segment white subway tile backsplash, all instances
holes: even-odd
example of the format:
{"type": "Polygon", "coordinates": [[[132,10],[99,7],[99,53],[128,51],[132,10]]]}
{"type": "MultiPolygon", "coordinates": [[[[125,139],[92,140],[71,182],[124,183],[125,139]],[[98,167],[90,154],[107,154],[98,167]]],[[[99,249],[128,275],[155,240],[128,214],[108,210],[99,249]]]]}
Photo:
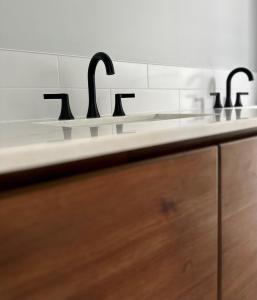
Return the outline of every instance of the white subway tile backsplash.
{"type": "Polygon", "coordinates": [[[179,89],[181,84],[180,81],[180,72],[179,68],[170,66],[149,65],[148,67],[149,87],[152,88],[174,89],[179,89]]]}
{"type": "MultiPolygon", "coordinates": [[[[130,63],[118,62],[114,62],[115,74],[110,76],[106,75],[106,71],[103,63],[99,61],[96,71],[96,86],[99,88],[147,88],[147,65],[143,64],[130,63]]],[[[60,81],[61,87],[83,88],[87,88],[87,75],[89,62],[90,60],[86,58],[69,57],[61,56],[59,57],[60,81]]]]}
{"type": "Polygon", "coordinates": [[[214,86],[214,91],[220,92],[221,91],[225,91],[226,89],[226,83],[227,77],[229,73],[229,71],[219,70],[215,70],[214,73],[214,83],[213,88],[214,86]]]}
{"type": "Polygon", "coordinates": [[[143,88],[147,88],[147,65],[145,64],[128,63],[120,62],[114,62],[115,75],[109,76],[106,75],[106,72],[103,64],[101,64],[97,70],[96,76],[97,84],[102,88],[117,88],[115,89],[124,88],[134,88],[138,89],[143,88]]]}
{"type": "MultiPolygon", "coordinates": [[[[78,89],[79,90],[69,89],[0,89],[0,121],[47,119],[58,119],[61,109],[61,101],[53,99],[45,100],[42,98],[44,93],[67,93],[69,94],[71,110],[75,118],[86,117],[88,106],[88,90],[78,89]]],[[[97,91],[97,102],[100,115],[111,115],[111,108],[110,91],[102,89],[97,91]]]]}
{"type": "MultiPolygon", "coordinates": [[[[56,109],[57,103],[51,102],[46,102],[43,98],[43,94],[46,90],[36,89],[0,89],[0,120],[3,121],[20,120],[37,119],[52,118],[56,113],[56,109]]],[[[55,92],[52,89],[51,92],[55,92]]]]}
{"type": "Polygon", "coordinates": [[[152,88],[175,89],[203,89],[207,86],[211,85],[213,78],[213,72],[210,70],[201,69],[183,68],[168,66],[149,65],[148,69],[149,83],[149,87],[152,88]]]}
{"type": "Polygon", "coordinates": [[[213,73],[211,70],[203,69],[197,69],[181,68],[181,83],[180,88],[183,89],[204,89],[210,86],[211,86],[213,78],[213,73]]]}
{"type": "Polygon", "coordinates": [[[171,90],[138,89],[140,90],[112,90],[112,111],[114,111],[115,99],[115,93],[135,93],[135,98],[130,99],[130,98],[122,100],[123,107],[126,114],[150,113],[167,112],[179,112],[179,91],[171,90]]]}
{"type": "Polygon", "coordinates": [[[59,64],[60,86],[63,88],[81,88],[85,89],[88,85],[87,80],[87,72],[89,63],[89,59],[84,58],[74,57],[59,56],[58,58],[59,64]]]}
{"type": "Polygon", "coordinates": [[[53,55],[49,55],[29,53],[9,51],[0,51],[0,88],[15,88],[19,87],[21,88],[46,87],[50,88],[59,86],[57,57],[53,55]]]}
{"type": "Polygon", "coordinates": [[[206,90],[181,90],[180,93],[180,110],[183,112],[190,111],[194,111],[199,113],[203,113],[213,108],[213,99],[207,94],[206,90]]]}
{"type": "MultiPolygon", "coordinates": [[[[135,93],[137,98],[122,100],[126,114],[188,111],[205,112],[211,109],[214,103],[214,97],[210,97],[210,92],[221,92],[223,104],[226,93],[226,82],[229,71],[221,70],[212,70],[195,68],[182,68],[178,67],[119,62],[114,62],[116,75],[110,76],[106,75],[104,64],[100,61],[96,71],[97,103],[101,115],[112,115],[114,108],[114,93],[135,93]]],[[[86,117],[88,106],[87,74],[89,62],[88,58],[30,53],[16,51],[0,50],[0,121],[39,119],[57,119],[60,112],[61,102],[57,100],[43,100],[43,94],[49,92],[54,93],[65,92],[69,94],[72,112],[76,118],[86,117]]],[[[236,92],[250,92],[249,96],[242,97],[243,105],[255,105],[257,100],[257,73],[255,73],[255,82],[249,82],[246,74],[238,74],[233,78],[232,87],[232,98],[235,102],[236,92]]]]}

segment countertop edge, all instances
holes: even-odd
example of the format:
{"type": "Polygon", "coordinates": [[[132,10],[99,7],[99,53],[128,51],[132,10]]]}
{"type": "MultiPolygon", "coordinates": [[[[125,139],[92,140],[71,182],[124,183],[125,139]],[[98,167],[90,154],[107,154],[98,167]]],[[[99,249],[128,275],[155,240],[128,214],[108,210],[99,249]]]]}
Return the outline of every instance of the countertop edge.
{"type": "MultiPolygon", "coordinates": [[[[117,137],[109,137],[97,138],[92,140],[80,139],[63,143],[41,144],[4,149],[0,151],[0,157],[2,162],[0,166],[0,176],[9,175],[13,173],[21,172],[54,166],[69,164],[81,161],[93,160],[98,160],[102,157],[115,156],[127,153],[149,153],[154,149],[169,149],[173,152],[182,149],[198,147],[200,145],[211,145],[226,141],[226,139],[245,137],[257,134],[257,119],[252,119],[248,120],[232,121],[231,122],[188,127],[177,129],[176,128],[159,130],[152,132],[147,132],[130,135],[125,135],[117,137]]],[[[166,155],[170,151],[164,151],[166,155]]]]}

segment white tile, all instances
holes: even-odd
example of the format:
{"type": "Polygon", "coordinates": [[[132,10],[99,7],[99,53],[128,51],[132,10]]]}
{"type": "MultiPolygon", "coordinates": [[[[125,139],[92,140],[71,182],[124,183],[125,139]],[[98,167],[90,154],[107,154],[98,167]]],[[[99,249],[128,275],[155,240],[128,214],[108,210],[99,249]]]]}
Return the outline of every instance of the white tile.
{"type": "Polygon", "coordinates": [[[148,68],[149,87],[152,88],[164,88],[179,89],[180,87],[180,69],[176,67],[168,66],[153,65],[149,65],[148,68]]]}
{"type": "Polygon", "coordinates": [[[212,83],[213,79],[213,71],[211,70],[206,69],[180,68],[180,76],[181,80],[180,85],[180,89],[207,89],[211,88],[212,83]]]}
{"type": "Polygon", "coordinates": [[[217,92],[224,91],[226,90],[226,82],[229,72],[230,71],[222,70],[214,70],[214,79],[213,90],[217,92]]]}
{"type": "Polygon", "coordinates": [[[129,99],[123,99],[122,101],[124,110],[126,114],[148,113],[169,112],[175,111],[178,112],[179,110],[179,91],[173,90],[168,90],[141,89],[137,90],[112,90],[112,111],[114,111],[115,99],[115,93],[135,93],[135,98],[129,99]]]}
{"type": "MultiPolygon", "coordinates": [[[[0,121],[24,120],[37,119],[58,119],[61,108],[61,100],[47,100],[43,99],[43,93],[61,93],[65,92],[69,94],[71,110],[75,118],[80,117],[86,117],[88,105],[88,91],[86,90],[48,89],[0,89],[0,121]]],[[[101,115],[110,115],[111,113],[110,91],[102,89],[97,91],[97,100],[99,111],[101,115]]]]}
{"type": "Polygon", "coordinates": [[[145,64],[128,63],[120,62],[114,62],[115,74],[116,75],[108,76],[107,77],[104,65],[100,64],[99,68],[97,70],[96,79],[97,85],[99,83],[99,87],[104,88],[147,88],[147,65],[145,64]]]}
{"type": "MultiPolygon", "coordinates": [[[[118,62],[114,61],[115,75],[106,75],[106,71],[103,63],[99,61],[96,71],[96,86],[99,88],[147,88],[147,64],[141,64],[118,62]]],[[[87,88],[87,75],[89,63],[90,60],[86,58],[70,57],[64,56],[60,56],[59,59],[60,73],[60,77],[61,87],[83,88],[87,88]]]]}
{"type": "Polygon", "coordinates": [[[180,108],[181,112],[192,111],[198,112],[200,113],[204,113],[212,109],[213,107],[214,100],[209,95],[206,90],[180,90],[180,108]]]}
{"type": "Polygon", "coordinates": [[[29,88],[52,87],[59,87],[57,57],[53,55],[49,55],[29,53],[12,51],[0,51],[0,87],[6,88],[13,87],[29,88]]]}
{"type": "Polygon", "coordinates": [[[148,69],[149,83],[149,88],[185,89],[203,89],[208,87],[211,83],[212,78],[213,74],[212,70],[202,69],[184,68],[168,66],[149,65],[148,69]]]}
{"type": "Polygon", "coordinates": [[[86,89],[88,87],[87,76],[89,61],[88,59],[84,58],[70,57],[64,56],[60,56],[58,57],[59,63],[60,85],[61,87],[66,88],[82,88],[86,89]]]}
{"type": "MultiPolygon", "coordinates": [[[[48,118],[48,105],[43,98],[43,90],[37,89],[0,89],[0,121],[23,120],[48,118]]],[[[53,116],[54,114],[54,107],[53,109],[53,116]]]]}
{"type": "Polygon", "coordinates": [[[205,81],[204,88],[209,95],[211,92],[215,92],[215,86],[214,71],[212,70],[206,70],[208,69],[204,70],[205,81]]]}

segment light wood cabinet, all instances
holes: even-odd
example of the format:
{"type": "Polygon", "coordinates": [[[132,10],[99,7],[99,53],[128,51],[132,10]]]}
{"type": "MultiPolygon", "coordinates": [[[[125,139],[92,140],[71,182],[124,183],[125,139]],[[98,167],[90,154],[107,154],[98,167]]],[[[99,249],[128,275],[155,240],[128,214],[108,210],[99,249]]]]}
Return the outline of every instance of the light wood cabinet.
{"type": "Polygon", "coordinates": [[[222,300],[257,300],[257,137],[221,145],[220,149],[221,159],[221,227],[222,241],[221,245],[222,263],[221,281],[222,285],[222,300]]]}
{"type": "MultiPolygon", "coordinates": [[[[9,300],[143,300],[217,300],[217,185],[217,146],[205,149],[133,164],[28,187],[0,194],[0,299],[9,300]]],[[[251,190],[245,190],[250,201],[241,207],[237,181],[232,187],[237,192],[234,197],[238,200],[229,205],[231,197],[225,196],[225,206],[236,205],[241,208],[240,213],[235,209],[235,213],[240,214],[242,222],[239,226],[233,227],[233,214],[229,215],[224,214],[225,230],[224,252],[232,244],[245,242],[253,245],[245,259],[253,263],[248,267],[249,275],[256,262],[252,260],[257,250],[257,239],[253,232],[257,222],[254,217],[257,207],[254,197],[250,202],[251,190]],[[253,227],[251,234],[252,242],[245,227],[252,223],[253,227]],[[229,234],[229,230],[238,232],[234,238],[229,234]],[[248,212],[248,218],[243,217],[244,212],[248,212]]],[[[257,163],[248,159],[242,166],[247,170],[246,178],[255,176],[250,163],[257,163]]],[[[233,251],[231,259],[239,257],[239,253],[233,251]]],[[[240,174],[233,168],[233,175],[240,174]]],[[[250,189],[257,191],[257,184],[250,189]]],[[[229,263],[225,258],[227,271],[229,263]]],[[[248,184],[256,182],[252,178],[248,184]]],[[[223,183],[229,185],[228,180],[223,183]]]]}

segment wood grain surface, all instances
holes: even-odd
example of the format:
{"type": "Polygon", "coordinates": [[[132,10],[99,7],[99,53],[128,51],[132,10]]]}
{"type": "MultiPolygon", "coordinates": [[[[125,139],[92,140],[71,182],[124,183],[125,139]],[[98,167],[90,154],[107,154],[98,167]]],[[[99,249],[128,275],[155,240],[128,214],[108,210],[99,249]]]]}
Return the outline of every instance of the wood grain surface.
{"type": "MultiPolygon", "coordinates": [[[[217,147],[205,149],[100,171],[86,175],[81,175],[0,193],[0,300],[217,300],[217,147]]],[[[257,249],[257,238],[252,252],[248,253],[253,255],[257,249]]],[[[249,219],[255,225],[252,214],[249,219]]]]}
{"type": "Polygon", "coordinates": [[[257,300],[257,137],[236,142],[221,145],[221,176],[222,224],[222,300],[257,300]]]}

